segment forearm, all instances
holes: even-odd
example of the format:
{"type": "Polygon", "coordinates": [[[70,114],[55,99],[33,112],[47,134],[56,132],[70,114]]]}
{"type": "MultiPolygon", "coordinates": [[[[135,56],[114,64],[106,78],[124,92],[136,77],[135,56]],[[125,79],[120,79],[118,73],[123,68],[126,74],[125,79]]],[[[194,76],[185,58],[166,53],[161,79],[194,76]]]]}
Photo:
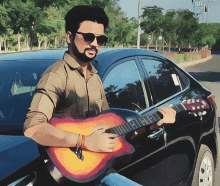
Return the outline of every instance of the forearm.
{"type": "Polygon", "coordinates": [[[29,138],[33,139],[35,141],[39,144],[45,146],[67,147],[75,147],[78,139],[79,135],[74,133],[68,132],[55,127],[48,123],[42,123],[29,128],[25,130],[24,135],[29,138]]]}

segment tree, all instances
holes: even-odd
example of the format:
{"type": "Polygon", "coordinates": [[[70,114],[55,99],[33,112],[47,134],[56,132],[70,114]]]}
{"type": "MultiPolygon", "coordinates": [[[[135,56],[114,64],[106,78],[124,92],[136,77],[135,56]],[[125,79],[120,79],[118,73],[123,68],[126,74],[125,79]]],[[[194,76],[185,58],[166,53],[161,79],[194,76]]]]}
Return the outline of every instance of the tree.
{"type": "Polygon", "coordinates": [[[178,15],[176,19],[179,26],[178,27],[176,31],[177,40],[179,47],[179,52],[181,49],[181,45],[188,44],[191,42],[194,34],[197,30],[199,26],[198,20],[195,16],[194,13],[188,10],[178,10],[177,13],[178,15]]]}
{"type": "Polygon", "coordinates": [[[64,27],[65,23],[61,13],[58,8],[53,6],[49,6],[48,8],[43,11],[40,17],[36,20],[35,25],[34,31],[37,35],[38,39],[38,47],[40,50],[42,39],[44,39],[45,45],[45,50],[47,47],[47,41],[48,37],[51,39],[53,39],[55,44],[55,49],[57,46],[57,41],[61,30],[62,31],[64,32],[64,27]]]}
{"type": "Polygon", "coordinates": [[[178,25],[176,20],[177,14],[178,13],[174,10],[170,10],[165,14],[163,23],[162,28],[163,31],[162,32],[163,37],[164,37],[168,44],[169,54],[170,52],[172,39],[176,36],[176,32],[178,28],[178,25]]]}
{"type": "Polygon", "coordinates": [[[156,6],[153,7],[144,7],[143,9],[144,11],[142,15],[143,19],[142,24],[141,22],[141,27],[144,32],[151,35],[151,39],[147,46],[147,49],[149,49],[149,46],[152,42],[155,35],[158,37],[160,35],[163,22],[164,19],[162,11],[164,9],[156,6]]]}
{"type": "MultiPolygon", "coordinates": [[[[6,44],[5,42],[7,42],[3,39],[6,37],[7,33],[7,28],[9,28],[8,21],[9,23],[10,19],[8,15],[9,12],[8,11],[3,3],[1,4],[0,5],[0,19],[1,17],[0,22],[0,52],[1,50],[2,42],[4,42],[6,44]]],[[[5,51],[6,49],[6,45],[3,46],[5,46],[5,51]]]]}
{"type": "Polygon", "coordinates": [[[40,8],[35,6],[34,2],[31,0],[9,0],[11,1],[6,1],[4,4],[5,8],[11,13],[7,15],[11,18],[10,19],[8,22],[9,26],[15,31],[13,32],[17,35],[18,45],[18,49],[20,52],[20,43],[22,28],[23,28],[31,34],[32,32],[34,21],[39,17],[40,13],[40,8]]]}
{"type": "Polygon", "coordinates": [[[146,45],[147,46],[149,41],[148,37],[149,39],[149,35],[145,33],[142,33],[140,36],[140,44],[141,46],[145,46],[146,45]]]}

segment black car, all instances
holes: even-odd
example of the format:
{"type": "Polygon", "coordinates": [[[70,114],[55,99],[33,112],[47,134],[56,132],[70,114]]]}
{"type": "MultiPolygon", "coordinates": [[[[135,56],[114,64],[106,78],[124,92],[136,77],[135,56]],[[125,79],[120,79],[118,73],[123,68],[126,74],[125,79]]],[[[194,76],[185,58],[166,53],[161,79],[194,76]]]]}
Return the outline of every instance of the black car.
{"type": "MultiPolygon", "coordinates": [[[[215,171],[218,155],[218,146],[217,135],[219,135],[219,128],[216,116],[216,104],[214,95],[175,63],[171,61],[167,58],[157,53],[140,49],[113,49],[115,50],[102,49],[100,53],[92,63],[98,71],[103,83],[110,108],[118,108],[112,110],[125,110],[131,113],[123,116],[127,121],[131,121],[136,118],[140,118],[157,112],[157,109],[161,107],[167,107],[171,104],[175,106],[184,103],[189,105],[201,102],[209,108],[204,110],[196,106],[178,113],[174,124],[161,127],[157,130],[151,131],[148,125],[126,135],[126,140],[135,147],[135,151],[127,162],[123,164],[115,164],[114,169],[119,173],[143,185],[152,186],[170,186],[181,185],[210,186],[214,184],[215,171]]],[[[34,93],[34,89],[41,75],[47,67],[63,56],[64,50],[44,50],[46,51],[28,52],[16,54],[11,54],[0,56],[0,67],[1,71],[0,76],[1,106],[0,111],[1,133],[1,157],[0,172],[1,170],[0,184],[20,183],[24,185],[30,182],[34,183],[39,170],[40,161],[37,144],[31,140],[23,136],[23,126],[24,118],[34,93]],[[11,148],[11,144],[15,145],[11,148]]]]}

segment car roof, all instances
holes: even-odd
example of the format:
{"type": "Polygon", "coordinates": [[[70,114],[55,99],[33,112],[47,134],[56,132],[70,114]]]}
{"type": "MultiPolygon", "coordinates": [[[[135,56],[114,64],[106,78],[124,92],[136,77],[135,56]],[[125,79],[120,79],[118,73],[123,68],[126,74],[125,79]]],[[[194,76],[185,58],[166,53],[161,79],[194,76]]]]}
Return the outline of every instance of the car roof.
{"type": "Polygon", "coordinates": [[[136,49],[128,48],[125,48],[121,49],[107,50],[103,52],[102,52],[94,59],[93,64],[99,72],[99,76],[100,74],[101,78],[103,74],[108,67],[116,61],[117,61],[120,59],[121,59],[134,56],[143,56],[158,57],[163,59],[167,59],[167,58],[160,54],[155,52],[143,49],[136,49]]]}
{"type": "Polygon", "coordinates": [[[56,50],[47,50],[29,51],[25,52],[13,53],[2,55],[0,57],[0,61],[7,60],[11,60],[9,61],[16,60],[31,60],[48,59],[58,59],[62,58],[62,57],[64,53],[67,49],[58,49],[56,50]]]}

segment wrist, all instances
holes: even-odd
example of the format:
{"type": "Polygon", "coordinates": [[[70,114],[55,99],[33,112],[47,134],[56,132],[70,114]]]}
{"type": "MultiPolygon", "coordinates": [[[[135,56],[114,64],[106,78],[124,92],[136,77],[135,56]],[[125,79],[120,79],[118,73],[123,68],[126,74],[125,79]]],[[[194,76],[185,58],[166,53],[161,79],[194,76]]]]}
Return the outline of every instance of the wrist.
{"type": "Polygon", "coordinates": [[[84,147],[82,148],[87,149],[89,148],[87,148],[88,136],[86,135],[84,135],[85,139],[84,140],[84,147]]]}
{"type": "Polygon", "coordinates": [[[81,146],[82,149],[85,148],[85,135],[82,135],[81,146]]]}

